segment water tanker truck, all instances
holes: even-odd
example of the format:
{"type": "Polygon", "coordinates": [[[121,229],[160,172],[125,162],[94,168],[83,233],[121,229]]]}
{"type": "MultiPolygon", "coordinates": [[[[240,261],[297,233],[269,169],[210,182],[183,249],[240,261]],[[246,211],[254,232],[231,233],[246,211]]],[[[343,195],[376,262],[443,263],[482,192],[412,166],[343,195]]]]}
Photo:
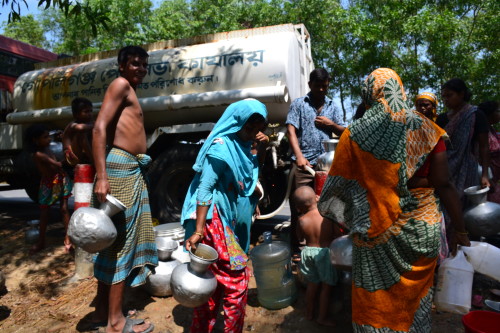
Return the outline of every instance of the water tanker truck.
{"type": "MultiPolygon", "coordinates": [[[[267,133],[271,139],[261,169],[261,181],[265,190],[265,196],[260,205],[263,219],[274,215],[285,202],[288,183],[287,176],[291,167],[290,152],[285,136],[285,120],[291,100],[308,93],[308,75],[313,68],[308,31],[303,25],[286,24],[275,26],[227,32],[144,45],[150,56],[147,75],[136,91],[144,113],[145,128],[147,133],[148,153],[154,160],[149,170],[150,194],[153,216],[164,222],[177,221],[187,189],[194,174],[192,166],[201,145],[225,109],[230,103],[246,98],[254,98],[264,103],[268,110],[270,123],[267,133]]],[[[99,111],[105,92],[111,81],[119,76],[116,50],[37,64],[36,70],[22,74],[15,83],[13,97],[14,112],[7,115],[7,122],[0,123],[0,181],[7,181],[17,187],[24,187],[31,198],[36,198],[39,180],[23,139],[24,130],[33,123],[43,123],[53,130],[63,129],[72,119],[71,102],[74,97],[86,97],[92,102],[95,114],[99,111]]]]}

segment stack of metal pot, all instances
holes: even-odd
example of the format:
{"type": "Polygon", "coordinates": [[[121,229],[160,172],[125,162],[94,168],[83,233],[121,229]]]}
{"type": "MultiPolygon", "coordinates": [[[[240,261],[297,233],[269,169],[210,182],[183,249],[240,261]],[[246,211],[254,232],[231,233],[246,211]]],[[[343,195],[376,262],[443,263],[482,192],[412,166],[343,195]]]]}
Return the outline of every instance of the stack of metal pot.
{"type": "Polygon", "coordinates": [[[171,223],[160,225],[155,227],[156,243],[158,255],[159,263],[158,267],[155,268],[155,273],[148,276],[145,286],[146,290],[153,296],[161,297],[172,296],[171,280],[172,272],[181,262],[172,257],[172,255],[179,247],[179,243],[176,236],[176,225],[171,223]]]}

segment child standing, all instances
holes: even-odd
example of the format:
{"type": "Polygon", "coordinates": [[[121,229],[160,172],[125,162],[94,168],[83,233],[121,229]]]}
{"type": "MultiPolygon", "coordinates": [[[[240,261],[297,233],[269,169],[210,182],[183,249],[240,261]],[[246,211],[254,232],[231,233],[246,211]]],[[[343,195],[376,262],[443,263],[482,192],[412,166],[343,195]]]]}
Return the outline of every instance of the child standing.
{"type": "Polygon", "coordinates": [[[93,164],[93,161],[91,147],[91,134],[94,125],[92,119],[92,105],[91,101],[85,98],[75,98],[72,102],[72,110],[74,121],[70,122],[66,127],[63,134],[63,147],[66,160],[69,165],[73,167],[77,164],[93,164]]]}
{"type": "MultiPolygon", "coordinates": [[[[30,253],[37,253],[45,247],[45,234],[50,215],[50,207],[58,201],[60,201],[60,210],[66,232],[70,217],[68,207],[68,198],[71,194],[72,186],[72,182],[68,175],[63,171],[61,162],[57,161],[54,155],[49,148],[51,141],[48,130],[44,125],[36,124],[27,129],[27,140],[31,145],[33,152],[33,157],[35,164],[41,175],[41,179],[38,199],[41,211],[40,216],[40,234],[38,243],[31,248],[30,253]]],[[[69,252],[71,245],[69,237],[65,234],[64,244],[67,252],[69,252]]]]}
{"type": "Polygon", "coordinates": [[[317,322],[322,325],[331,326],[335,325],[333,321],[328,318],[328,311],[330,300],[330,295],[334,285],[337,283],[337,275],[335,270],[330,261],[330,255],[329,246],[333,239],[341,234],[339,227],[332,221],[321,216],[317,208],[317,203],[318,199],[313,189],[308,186],[302,186],[295,191],[293,197],[298,212],[301,216],[298,219],[298,224],[297,233],[299,241],[305,240],[306,244],[301,253],[300,271],[308,283],[306,293],[306,319],[310,320],[314,320],[314,313],[317,307],[316,300],[318,292],[320,293],[317,322]]]}

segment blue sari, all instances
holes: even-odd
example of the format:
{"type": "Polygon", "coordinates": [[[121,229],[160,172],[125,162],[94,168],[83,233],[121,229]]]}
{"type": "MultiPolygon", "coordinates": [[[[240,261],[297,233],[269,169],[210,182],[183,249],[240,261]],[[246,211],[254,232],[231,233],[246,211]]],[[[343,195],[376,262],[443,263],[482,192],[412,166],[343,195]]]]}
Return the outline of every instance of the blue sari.
{"type": "Polygon", "coordinates": [[[258,162],[256,157],[250,153],[251,141],[245,142],[238,137],[237,133],[252,115],[257,113],[266,119],[267,113],[264,103],[250,99],[237,102],[230,105],[219,120],[211,133],[200,150],[193,168],[197,172],[189,188],[182,210],[181,221],[186,231],[186,239],[190,237],[195,230],[196,222],[196,206],[209,206],[207,220],[212,219],[214,206],[216,206],[225,231],[224,237],[229,248],[235,250],[230,252],[231,270],[238,270],[246,267],[246,259],[241,261],[242,257],[247,258],[240,244],[234,242],[236,234],[235,229],[239,214],[248,215],[248,212],[239,212],[237,202],[239,197],[248,197],[253,194],[258,178],[258,162]]]}

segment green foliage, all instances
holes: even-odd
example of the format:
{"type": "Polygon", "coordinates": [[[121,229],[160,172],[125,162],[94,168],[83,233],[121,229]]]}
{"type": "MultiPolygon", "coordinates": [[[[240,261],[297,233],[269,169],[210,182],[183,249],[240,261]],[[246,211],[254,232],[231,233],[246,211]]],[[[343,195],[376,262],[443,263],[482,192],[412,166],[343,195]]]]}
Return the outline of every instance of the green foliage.
{"type": "Polygon", "coordinates": [[[150,19],[152,3],[150,0],[85,0],[85,7],[90,7],[101,12],[105,12],[108,17],[113,19],[104,26],[96,27],[98,33],[94,34],[94,25],[87,15],[78,15],[67,17],[59,10],[47,10],[42,15],[44,24],[51,33],[53,37],[52,42],[52,47],[55,52],[73,55],[84,54],[100,51],[116,49],[126,45],[135,44],[143,44],[147,42],[146,34],[147,28],[143,25],[150,19]]]}
{"type": "MultiPolygon", "coordinates": [[[[46,10],[51,8],[58,9],[63,13],[66,18],[84,15],[90,23],[93,34],[96,36],[97,34],[98,27],[106,28],[107,24],[110,20],[106,12],[102,7],[96,6],[92,6],[87,2],[82,4],[80,1],[64,0],[39,0],[37,6],[45,9],[46,10]]],[[[2,8],[9,7],[10,9],[8,17],[8,23],[12,23],[20,20],[21,18],[23,7],[28,10],[28,2],[25,0],[2,0],[2,8]]]]}
{"type": "Polygon", "coordinates": [[[4,35],[11,38],[42,48],[48,47],[48,41],[46,40],[42,26],[40,22],[36,21],[33,15],[22,16],[18,21],[13,21],[3,26],[4,30],[4,35]]]}

